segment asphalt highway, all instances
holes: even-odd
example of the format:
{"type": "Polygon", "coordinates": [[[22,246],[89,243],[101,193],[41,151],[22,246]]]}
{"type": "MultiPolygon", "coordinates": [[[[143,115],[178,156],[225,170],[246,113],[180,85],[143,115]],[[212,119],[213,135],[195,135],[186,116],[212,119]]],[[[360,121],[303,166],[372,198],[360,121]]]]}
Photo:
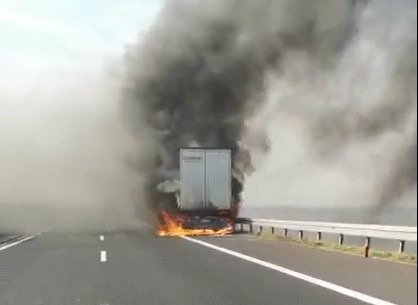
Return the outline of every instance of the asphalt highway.
{"type": "Polygon", "coordinates": [[[267,245],[263,242],[258,243],[246,236],[237,236],[218,238],[158,238],[146,230],[105,233],[47,233],[3,249],[4,245],[0,245],[0,305],[73,305],[77,304],[96,305],[136,305],[140,304],[155,305],[178,305],[183,304],[210,305],[251,305],[258,304],[305,305],[416,304],[416,289],[410,290],[416,283],[416,267],[398,264],[380,265],[372,262],[370,269],[356,258],[338,254],[331,254],[282,244],[267,245]],[[366,279],[379,279],[380,283],[369,288],[362,287],[368,283],[360,280],[365,273],[375,274],[366,279]],[[393,280],[404,281],[393,286],[393,280]],[[354,273],[347,267],[351,262],[354,273]],[[394,293],[387,292],[389,286],[394,293]]]}

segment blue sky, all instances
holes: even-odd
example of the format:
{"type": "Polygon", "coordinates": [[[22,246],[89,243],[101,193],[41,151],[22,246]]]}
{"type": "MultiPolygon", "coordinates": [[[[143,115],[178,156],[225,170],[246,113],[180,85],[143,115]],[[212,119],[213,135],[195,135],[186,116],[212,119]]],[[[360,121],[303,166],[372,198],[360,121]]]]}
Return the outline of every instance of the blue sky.
{"type": "Polygon", "coordinates": [[[125,43],[136,41],[138,36],[147,29],[154,19],[162,4],[162,0],[23,0],[0,0],[0,66],[14,68],[23,67],[27,65],[42,67],[94,60],[99,61],[110,55],[121,54],[125,43]]]}

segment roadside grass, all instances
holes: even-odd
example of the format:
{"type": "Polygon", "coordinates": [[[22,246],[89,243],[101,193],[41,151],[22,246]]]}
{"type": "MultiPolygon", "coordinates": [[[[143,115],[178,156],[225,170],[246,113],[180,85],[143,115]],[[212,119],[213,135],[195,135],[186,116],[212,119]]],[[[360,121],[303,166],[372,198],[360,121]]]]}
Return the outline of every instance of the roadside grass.
{"type": "MultiPolygon", "coordinates": [[[[286,237],[279,235],[269,233],[258,233],[254,234],[254,238],[261,240],[265,240],[285,242],[291,244],[313,248],[328,251],[339,252],[341,253],[359,256],[364,256],[364,249],[363,247],[348,245],[340,245],[324,240],[319,241],[310,239],[304,239],[300,240],[295,238],[290,237],[286,237]]],[[[369,258],[380,259],[400,263],[404,263],[416,265],[417,263],[417,259],[416,255],[394,252],[377,250],[372,248],[369,251],[369,258]]]]}

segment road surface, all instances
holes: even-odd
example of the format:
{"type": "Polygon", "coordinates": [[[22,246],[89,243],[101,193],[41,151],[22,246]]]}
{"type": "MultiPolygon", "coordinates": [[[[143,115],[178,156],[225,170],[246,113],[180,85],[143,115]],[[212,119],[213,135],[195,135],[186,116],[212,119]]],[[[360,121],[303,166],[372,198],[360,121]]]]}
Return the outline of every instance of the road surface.
{"type": "Polygon", "coordinates": [[[99,305],[103,304],[114,305],[162,304],[233,305],[275,304],[290,305],[358,305],[367,303],[341,292],[338,287],[345,287],[362,295],[377,297],[374,304],[386,304],[383,300],[399,304],[416,304],[416,281],[416,267],[406,265],[369,261],[359,258],[276,243],[258,242],[246,236],[236,236],[220,238],[199,238],[188,240],[180,238],[158,238],[146,231],[135,232],[95,233],[48,233],[0,251],[0,305],[60,305],[73,304],[99,305]],[[256,259],[285,268],[283,272],[259,263],[256,259]],[[326,280],[326,285],[338,284],[335,290],[317,284],[316,279],[326,280]],[[285,272],[298,271],[302,278],[285,272]],[[378,281],[372,285],[368,280],[378,281]],[[393,280],[401,282],[394,286],[393,280]],[[254,257],[254,262],[247,260],[254,257]],[[309,281],[313,275],[314,282],[309,281]],[[362,280],[365,274],[370,275],[362,280]],[[224,253],[229,249],[232,253],[224,253]]]}

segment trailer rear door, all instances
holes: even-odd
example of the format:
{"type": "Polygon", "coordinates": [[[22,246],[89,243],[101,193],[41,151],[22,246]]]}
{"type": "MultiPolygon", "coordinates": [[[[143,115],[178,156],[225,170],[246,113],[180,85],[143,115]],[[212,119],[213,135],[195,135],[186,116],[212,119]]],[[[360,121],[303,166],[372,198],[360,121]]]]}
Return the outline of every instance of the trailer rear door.
{"type": "Polygon", "coordinates": [[[206,208],[211,209],[221,209],[225,210],[230,208],[231,198],[231,154],[230,150],[222,149],[209,149],[205,151],[205,168],[206,166],[205,180],[206,208]]]}
{"type": "Polygon", "coordinates": [[[205,208],[205,151],[202,149],[180,149],[180,200],[179,207],[183,210],[193,210],[205,208]]]}

